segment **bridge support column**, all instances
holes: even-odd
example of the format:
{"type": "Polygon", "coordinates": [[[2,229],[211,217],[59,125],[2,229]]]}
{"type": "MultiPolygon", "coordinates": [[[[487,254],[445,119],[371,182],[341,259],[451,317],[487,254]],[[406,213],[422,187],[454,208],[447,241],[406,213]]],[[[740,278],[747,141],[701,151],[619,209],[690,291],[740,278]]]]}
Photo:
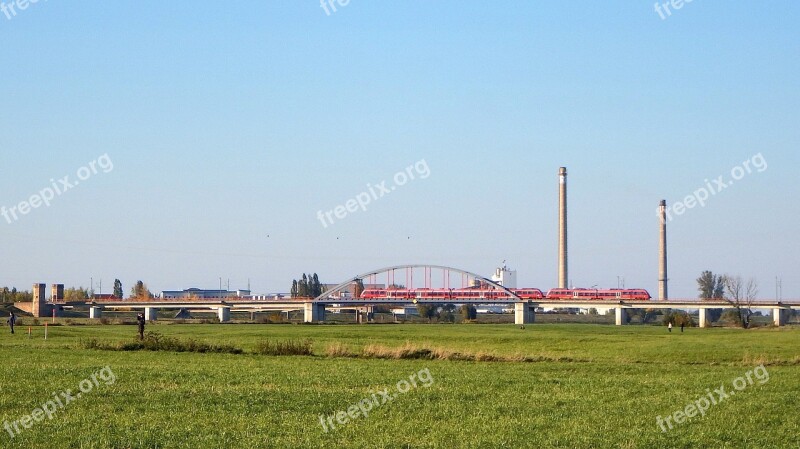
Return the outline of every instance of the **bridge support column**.
{"type": "Polygon", "coordinates": [[[99,319],[102,315],[102,307],[96,306],[91,306],[89,310],[89,315],[90,319],[99,319]]]}
{"type": "Polygon", "coordinates": [[[775,326],[782,326],[786,324],[786,320],[787,312],[780,308],[774,308],[773,311],[773,321],[775,326]]]}
{"type": "Polygon", "coordinates": [[[615,324],[618,326],[625,325],[627,322],[627,311],[623,308],[618,306],[615,310],[615,324]]]}
{"type": "Polygon", "coordinates": [[[153,307],[145,307],[144,313],[145,319],[145,320],[149,321],[153,321],[157,320],[157,317],[158,309],[157,309],[153,307]]]}
{"type": "Polygon", "coordinates": [[[220,322],[222,323],[230,321],[230,314],[231,308],[229,307],[220,307],[218,310],[218,317],[220,322]]]}
{"type": "Polygon", "coordinates": [[[535,321],[535,313],[533,307],[530,303],[523,302],[521,303],[515,303],[515,325],[533,324],[535,321]]]}
{"type": "Polygon", "coordinates": [[[325,311],[325,305],[318,303],[304,303],[304,322],[309,323],[313,323],[320,322],[324,321],[325,311]]]}
{"type": "Polygon", "coordinates": [[[702,308],[698,310],[699,316],[699,327],[702,328],[708,327],[709,324],[707,320],[707,309],[703,308],[702,308]]]}

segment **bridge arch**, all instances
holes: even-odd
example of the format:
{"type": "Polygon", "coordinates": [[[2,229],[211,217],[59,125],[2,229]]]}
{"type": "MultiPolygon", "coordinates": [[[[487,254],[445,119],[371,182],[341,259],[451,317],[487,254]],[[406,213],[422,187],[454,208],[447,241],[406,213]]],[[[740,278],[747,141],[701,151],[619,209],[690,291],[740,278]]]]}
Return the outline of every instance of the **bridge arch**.
{"type": "Polygon", "coordinates": [[[521,301],[526,301],[509,289],[491,280],[472,272],[452,267],[438,265],[418,264],[407,264],[387,267],[371,271],[355,276],[331,289],[324,292],[312,301],[320,301],[328,299],[332,295],[341,292],[354,282],[383,273],[387,273],[395,270],[427,268],[443,270],[465,275],[474,278],[505,292],[511,298],[521,301]]]}

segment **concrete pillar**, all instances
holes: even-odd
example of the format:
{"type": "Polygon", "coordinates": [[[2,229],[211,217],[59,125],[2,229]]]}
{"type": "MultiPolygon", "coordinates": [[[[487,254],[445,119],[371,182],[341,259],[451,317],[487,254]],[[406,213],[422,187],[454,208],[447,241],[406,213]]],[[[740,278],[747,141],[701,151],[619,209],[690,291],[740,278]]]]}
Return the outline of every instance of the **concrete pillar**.
{"type": "Polygon", "coordinates": [[[153,321],[157,320],[157,317],[158,309],[153,307],[146,307],[144,312],[145,318],[148,321],[153,321]]]}
{"type": "Polygon", "coordinates": [[[324,321],[325,311],[325,305],[317,303],[310,302],[304,304],[304,322],[311,323],[321,322],[324,321]]]}
{"type": "Polygon", "coordinates": [[[218,310],[218,317],[220,322],[222,323],[230,321],[230,312],[231,308],[229,307],[220,307],[218,310]]]}
{"type": "Polygon", "coordinates": [[[627,322],[627,313],[625,309],[621,307],[618,307],[614,310],[616,311],[615,324],[618,326],[625,325],[627,322]]]}
{"type": "Polygon", "coordinates": [[[523,302],[519,303],[515,303],[515,325],[533,324],[535,321],[535,313],[533,307],[530,303],[523,302]]]}
{"type": "Polygon", "coordinates": [[[703,308],[702,308],[700,309],[699,310],[699,327],[702,328],[708,327],[709,323],[707,321],[707,309],[703,308]]]}
{"type": "Polygon", "coordinates": [[[97,319],[101,318],[102,314],[102,307],[95,306],[91,306],[89,310],[91,319],[97,319]]]}
{"type": "Polygon", "coordinates": [[[774,308],[773,311],[773,317],[774,325],[777,326],[782,326],[786,324],[786,315],[787,315],[783,309],[779,308],[774,308]]]}

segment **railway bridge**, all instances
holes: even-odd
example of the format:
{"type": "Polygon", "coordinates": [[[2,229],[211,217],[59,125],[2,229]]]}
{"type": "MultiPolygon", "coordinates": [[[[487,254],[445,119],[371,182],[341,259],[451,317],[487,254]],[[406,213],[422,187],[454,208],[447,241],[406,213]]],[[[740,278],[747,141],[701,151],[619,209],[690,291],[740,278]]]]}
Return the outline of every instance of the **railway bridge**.
{"type": "MultiPolygon", "coordinates": [[[[231,311],[303,311],[305,323],[324,322],[326,308],[331,306],[344,307],[368,307],[378,304],[405,305],[428,304],[513,304],[516,324],[534,324],[536,310],[542,308],[606,308],[615,310],[615,324],[620,325],[626,324],[628,311],[638,309],[697,309],[699,313],[699,325],[704,328],[709,324],[706,312],[710,309],[727,309],[736,308],[734,304],[724,301],[708,301],[696,299],[642,300],[613,299],[605,300],[584,300],[580,299],[556,300],[533,296],[521,297],[522,292],[538,290],[534,289],[510,289],[490,279],[465,270],[445,266],[416,264],[387,267],[357,275],[337,285],[315,298],[296,298],[281,300],[251,300],[232,298],[202,300],[90,301],[90,318],[100,318],[104,309],[130,309],[143,310],[147,320],[154,320],[159,309],[172,309],[215,310],[221,323],[229,321],[231,311]],[[383,293],[365,298],[351,293],[357,284],[359,289],[379,285],[385,287],[371,291],[383,293]],[[414,288],[414,276],[416,272],[419,286],[414,288]],[[385,284],[377,283],[385,278],[385,284]]],[[[751,304],[750,308],[771,310],[775,326],[785,325],[792,310],[800,310],[800,301],[759,301],[751,304]]]]}

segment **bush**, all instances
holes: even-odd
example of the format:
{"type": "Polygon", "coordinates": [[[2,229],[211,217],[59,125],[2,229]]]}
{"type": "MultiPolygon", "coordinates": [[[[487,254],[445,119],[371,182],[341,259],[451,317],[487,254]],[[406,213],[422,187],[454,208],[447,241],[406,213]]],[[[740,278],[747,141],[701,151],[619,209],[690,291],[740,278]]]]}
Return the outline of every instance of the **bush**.
{"type": "Polygon", "coordinates": [[[682,325],[682,324],[687,327],[695,327],[696,324],[692,317],[687,313],[683,311],[669,311],[664,313],[662,321],[664,325],[666,325],[671,322],[673,325],[678,327],[682,325]]]}
{"type": "Polygon", "coordinates": [[[328,345],[325,350],[325,355],[329,357],[354,357],[358,356],[358,354],[345,345],[339,342],[335,342],[328,345]]]}
{"type": "Polygon", "coordinates": [[[86,349],[107,350],[112,349],[110,346],[99,342],[95,337],[86,341],[82,341],[82,346],[86,349]]]}
{"type": "Polygon", "coordinates": [[[290,355],[313,355],[312,348],[312,340],[295,340],[273,341],[266,340],[258,343],[255,348],[255,354],[279,356],[290,355]]]}
{"type": "Polygon", "coordinates": [[[459,313],[464,321],[473,320],[477,319],[477,310],[475,306],[467,304],[460,306],[459,313]]]}
{"type": "Polygon", "coordinates": [[[157,332],[148,332],[145,336],[144,340],[138,340],[130,342],[123,342],[113,345],[101,343],[96,339],[92,339],[82,343],[85,349],[111,350],[118,351],[135,351],[139,350],[160,351],[185,352],[206,353],[221,353],[240,354],[244,352],[242,349],[231,345],[216,345],[198,341],[193,339],[183,340],[171,337],[166,337],[157,332]]]}

